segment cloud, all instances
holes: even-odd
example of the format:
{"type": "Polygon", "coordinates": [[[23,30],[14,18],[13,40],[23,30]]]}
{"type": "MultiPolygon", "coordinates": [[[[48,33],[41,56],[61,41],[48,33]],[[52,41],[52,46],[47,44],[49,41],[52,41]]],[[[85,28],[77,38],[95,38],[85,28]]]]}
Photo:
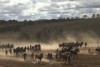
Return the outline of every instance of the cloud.
{"type": "Polygon", "coordinates": [[[100,0],[0,0],[0,19],[6,19],[4,20],[12,19],[23,20],[25,19],[30,20],[45,19],[50,19],[55,18],[55,19],[59,17],[59,16],[68,17],[72,17],[79,16],[79,17],[83,15],[83,14],[87,14],[90,15],[94,13],[99,13],[100,11],[100,0]]]}

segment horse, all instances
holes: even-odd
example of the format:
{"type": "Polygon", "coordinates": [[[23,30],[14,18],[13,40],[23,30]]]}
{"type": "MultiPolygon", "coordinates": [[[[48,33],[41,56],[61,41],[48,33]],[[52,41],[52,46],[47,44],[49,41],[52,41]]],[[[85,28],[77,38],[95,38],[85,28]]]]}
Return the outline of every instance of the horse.
{"type": "Polygon", "coordinates": [[[34,53],[32,53],[31,56],[31,61],[34,61],[34,53]]]}
{"type": "Polygon", "coordinates": [[[26,48],[20,47],[16,47],[18,48],[13,49],[14,55],[15,53],[17,57],[18,55],[23,53],[26,52],[26,48]]]}
{"type": "Polygon", "coordinates": [[[49,60],[53,60],[53,54],[52,53],[48,53],[47,57],[49,60]]]}
{"type": "Polygon", "coordinates": [[[24,61],[26,61],[27,54],[25,52],[23,55],[24,61]]]}
{"type": "Polygon", "coordinates": [[[76,56],[78,60],[78,55],[79,49],[77,48],[75,49],[73,49],[70,51],[71,57],[73,60],[75,56],[76,56]]]}
{"type": "Polygon", "coordinates": [[[43,53],[39,53],[41,54],[36,54],[35,56],[35,60],[38,59],[40,63],[43,57],[43,53]]]}

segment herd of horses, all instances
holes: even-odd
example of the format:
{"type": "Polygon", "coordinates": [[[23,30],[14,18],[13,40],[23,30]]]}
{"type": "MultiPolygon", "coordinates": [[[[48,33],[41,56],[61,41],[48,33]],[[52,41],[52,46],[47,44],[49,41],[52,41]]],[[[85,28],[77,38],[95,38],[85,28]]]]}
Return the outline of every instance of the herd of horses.
{"type": "Polygon", "coordinates": [[[9,43],[8,44],[4,44],[0,45],[0,49],[3,49],[1,50],[6,49],[10,49],[14,48],[14,45],[9,43]]]}
{"type": "Polygon", "coordinates": [[[38,44],[34,46],[30,46],[32,45],[25,47],[27,46],[23,47],[17,47],[13,49],[14,55],[15,53],[18,57],[18,55],[29,51],[31,52],[35,51],[33,52],[41,51],[41,47],[40,44],[38,44]]]}
{"type": "Polygon", "coordinates": [[[54,51],[54,53],[50,52],[48,52],[45,56],[45,54],[43,51],[42,53],[41,46],[40,44],[32,45],[21,47],[14,47],[14,45],[12,44],[4,44],[0,45],[0,48],[3,50],[5,50],[5,54],[7,55],[9,54],[7,53],[12,54],[18,57],[19,56],[23,57],[24,61],[27,61],[27,58],[30,54],[30,60],[28,61],[32,61],[36,62],[34,61],[38,62],[36,61],[41,62],[43,58],[48,59],[50,62],[50,60],[54,60],[58,62],[62,62],[70,64],[72,60],[76,58],[77,60],[78,58],[78,53],[81,51],[78,49],[84,45],[86,48],[87,44],[85,41],[85,43],[81,42],[70,42],[68,43],[63,43],[59,44],[59,48],[54,51]]]}
{"type": "Polygon", "coordinates": [[[69,43],[65,43],[59,44],[59,49],[56,50],[56,59],[59,61],[61,61],[70,63],[73,58],[74,60],[75,56],[77,60],[78,58],[78,52],[80,52],[79,48],[83,46],[84,43],[85,47],[87,46],[87,43],[79,42],[71,42],[69,43]]]}
{"type": "MultiPolygon", "coordinates": [[[[22,47],[14,47],[14,45],[12,44],[4,44],[0,45],[0,49],[5,51],[6,56],[7,55],[10,54],[11,56],[11,54],[18,57],[23,57],[24,61],[40,62],[41,62],[43,58],[48,60],[51,61],[61,62],[70,64],[72,60],[76,59],[76,60],[80,57],[78,57],[80,50],[81,46],[82,47],[86,48],[87,47],[87,43],[85,42],[66,42],[68,43],[64,43],[58,44],[59,48],[55,49],[55,51],[54,52],[50,51],[52,52],[47,52],[46,54],[42,51],[41,46],[40,44],[31,45],[22,47]],[[30,58],[31,59],[28,58],[29,56],[30,58]]],[[[100,48],[96,48],[95,51],[99,51],[100,53],[100,48]]]]}

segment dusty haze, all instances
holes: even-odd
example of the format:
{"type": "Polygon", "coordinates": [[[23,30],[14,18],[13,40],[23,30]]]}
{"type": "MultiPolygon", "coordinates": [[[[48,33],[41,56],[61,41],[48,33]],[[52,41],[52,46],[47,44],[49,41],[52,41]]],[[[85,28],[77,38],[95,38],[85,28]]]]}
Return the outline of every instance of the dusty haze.
{"type": "Polygon", "coordinates": [[[100,39],[95,33],[94,33],[90,31],[89,32],[83,33],[73,33],[73,32],[69,34],[67,33],[63,33],[65,34],[64,39],[63,39],[59,37],[58,41],[54,40],[56,41],[52,41],[48,43],[46,43],[34,42],[34,40],[28,41],[19,41],[15,39],[0,39],[0,43],[2,44],[11,43],[15,45],[15,47],[20,46],[25,46],[34,45],[40,43],[43,50],[50,50],[54,49],[52,50],[59,48],[58,45],[59,43],[68,42],[76,42],[77,41],[82,42],[80,41],[87,42],[88,43],[88,47],[99,47],[100,45],[100,41],[99,43],[100,39]]]}

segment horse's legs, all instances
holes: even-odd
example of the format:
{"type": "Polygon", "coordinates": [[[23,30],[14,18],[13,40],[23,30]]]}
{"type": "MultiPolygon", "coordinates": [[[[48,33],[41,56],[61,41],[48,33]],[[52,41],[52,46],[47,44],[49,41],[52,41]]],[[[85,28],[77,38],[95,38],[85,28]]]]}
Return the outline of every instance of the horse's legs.
{"type": "Polygon", "coordinates": [[[76,55],[76,56],[78,60],[78,55],[76,55]]]}
{"type": "Polygon", "coordinates": [[[38,59],[37,61],[38,58],[35,58],[35,62],[38,63],[38,59]]]}
{"type": "Polygon", "coordinates": [[[40,61],[41,63],[41,58],[40,61]]]}
{"type": "Polygon", "coordinates": [[[72,63],[71,62],[71,59],[68,58],[68,64],[72,63]]]}
{"type": "Polygon", "coordinates": [[[73,59],[73,55],[71,53],[70,57],[71,55],[71,59],[73,59]]]}
{"type": "Polygon", "coordinates": [[[75,55],[73,55],[73,61],[75,59],[75,55]]]}

